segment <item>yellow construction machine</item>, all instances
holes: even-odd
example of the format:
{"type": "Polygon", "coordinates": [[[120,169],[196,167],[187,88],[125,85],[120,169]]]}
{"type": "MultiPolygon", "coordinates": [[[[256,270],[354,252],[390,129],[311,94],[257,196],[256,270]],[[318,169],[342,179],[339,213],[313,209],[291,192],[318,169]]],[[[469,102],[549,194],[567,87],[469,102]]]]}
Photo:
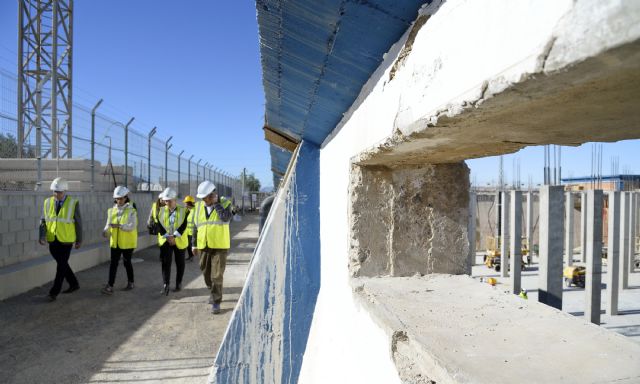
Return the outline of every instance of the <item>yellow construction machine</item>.
{"type": "MultiPolygon", "coordinates": [[[[500,247],[495,245],[498,243],[494,237],[487,237],[486,241],[487,249],[486,254],[484,257],[484,264],[489,268],[495,269],[496,272],[499,272],[501,268],[501,252],[499,248],[500,247]]],[[[521,250],[523,259],[521,265],[521,270],[525,270],[525,264],[528,260],[527,255],[529,254],[528,250],[525,245],[521,250]]]]}
{"type": "Polygon", "coordinates": [[[568,266],[563,269],[563,276],[566,288],[574,285],[581,288],[585,288],[585,276],[586,268],[583,266],[572,265],[574,266],[568,266]]]}

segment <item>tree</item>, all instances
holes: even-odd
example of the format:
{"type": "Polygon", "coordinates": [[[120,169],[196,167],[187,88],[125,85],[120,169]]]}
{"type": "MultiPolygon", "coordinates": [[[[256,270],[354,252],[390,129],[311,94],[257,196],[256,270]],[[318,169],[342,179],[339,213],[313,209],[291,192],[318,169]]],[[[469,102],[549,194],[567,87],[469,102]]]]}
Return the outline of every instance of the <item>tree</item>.
{"type": "MultiPolygon", "coordinates": [[[[17,158],[18,150],[17,139],[11,134],[4,134],[0,133],[0,158],[17,158]]],[[[32,147],[27,150],[22,150],[23,157],[27,158],[31,158],[35,157],[35,152],[32,147]]]]}
{"type": "MultiPolygon", "coordinates": [[[[245,174],[245,190],[249,192],[257,192],[260,190],[261,184],[259,180],[255,177],[254,173],[248,173],[250,174],[245,174]]],[[[240,177],[242,178],[242,174],[240,177]]]]}

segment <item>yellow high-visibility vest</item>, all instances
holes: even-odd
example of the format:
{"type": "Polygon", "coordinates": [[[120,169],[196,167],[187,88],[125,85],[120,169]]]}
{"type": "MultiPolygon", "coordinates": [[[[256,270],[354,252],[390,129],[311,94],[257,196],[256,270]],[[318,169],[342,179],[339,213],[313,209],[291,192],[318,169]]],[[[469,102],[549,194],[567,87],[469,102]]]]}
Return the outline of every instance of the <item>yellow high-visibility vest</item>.
{"type": "Polygon", "coordinates": [[[72,243],[76,242],[75,220],[74,215],[78,200],[69,196],[66,197],[59,212],[56,215],[56,201],[54,196],[45,199],[43,207],[43,215],[46,225],[46,238],[48,242],[52,242],[57,239],[60,243],[72,243]]]}
{"type": "MultiPolygon", "coordinates": [[[[193,222],[197,232],[196,249],[203,249],[207,248],[216,249],[230,249],[230,241],[229,222],[225,222],[220,219],[215,209],[213,209],[208,219],[206,207],[203,201],[199,201],[194,208],[193,222]]],[[[224,209],[230,207],[231,201],[226,199],[221,199],[221,203],[224,209]]]]}
{"type": "Polygon", "coordinates": [[[193,229],[194,225],[193,220],[193,215],[194,209],[192,209],[188,212],[187,217],[187,228],[185,233],[189,236],[192,236],[193,234],[193,229]]]}
{"type": "MultiPolygon", "coordinates": [[[[169,211],[165,204],[160,210],[158,214],[158,221],[163,227],[168,233],[170,229],[170,224],[169,220],[170,216],[169,211]]],[[[186,219],[186,209],[181,206],[176,206],[175,213],[175,220],[174,224],[173,231],[175,231],[183,224],[186,219]]],[[[185,249],[188,245],[188,238],[185,231],[180,237],[175,237],[175,242],[178,249],[185,249]]],[[[159,235],[159,245],[162,246],[167,240],[167,239],[159,235]]]]}
{"type": "Polygon", "coordinates": [[[135,225],[133,231],[125,231],[118,228],[109,227],[110,235],[110,248],[133,249],[137,248],[137,242],[138,234],[137,227],[138,223],[136,210],[131,207],[124,208],[122,215],[118,220],[117,216],[118,210],[116,207],[108,209],[109,223],[112,224],[125,224],[129,222],[129,215],[135,215],[135,225]]]}

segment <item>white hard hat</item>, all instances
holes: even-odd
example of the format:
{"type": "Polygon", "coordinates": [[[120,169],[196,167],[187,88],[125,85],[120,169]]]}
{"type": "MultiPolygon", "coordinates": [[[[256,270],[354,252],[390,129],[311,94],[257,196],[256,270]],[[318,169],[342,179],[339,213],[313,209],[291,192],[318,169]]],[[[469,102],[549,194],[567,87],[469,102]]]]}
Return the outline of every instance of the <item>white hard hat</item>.
{"type": "Polygon", "coordinates": [[[124,186],[117,186],[114,190],[113,194],[113,198],[121,198],[126,196],[129,192],[129,190],[124,186]]]}
{"type": "Polygon", "coordinates": [[[163,200],[171,200],[176,199],[177,195],[176,191],[171,188],[166,188],[162,193],[160,197],[162,201],[163,200]]]}
{"type": "Polygon", "coordinates": [[[68,189],[68,183],[65,179],[61,177],[56,177],[52,182],[50,188],[53,191],[67,191],[68,189]]]}
{"type": "Polygon", "coordinates": [[[216,190],[216,186],[211,182],[207,180],[206,180],[199,184],[199,185],[197,189],[197,198],[203,198],[210,194],[216,190]]]}

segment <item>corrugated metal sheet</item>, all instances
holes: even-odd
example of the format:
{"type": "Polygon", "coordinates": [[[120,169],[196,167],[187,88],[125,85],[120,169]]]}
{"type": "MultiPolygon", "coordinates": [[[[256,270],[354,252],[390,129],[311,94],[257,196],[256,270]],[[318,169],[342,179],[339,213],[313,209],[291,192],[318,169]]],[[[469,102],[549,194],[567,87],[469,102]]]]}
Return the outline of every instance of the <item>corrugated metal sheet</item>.
{"type": "MultiPolygon", "coordinates": [[[[291,136],[319,145],[339,122],[343,114],[352,104],[364,84],[381,62],[383,56],[413,22],[421,5],[431,1],[417,0],[299,0],[294,1],[274,0],[257,0],[256,4],[259,29],[264,92],[266,100],[265,121],[267,126],[291,136]]],[[[272,149],[272,166],[275,170],[284,158],[278,152],[275,157],[272,149]]]]}
{"type": "Polygon", "coordinates": [[[279,184],[281,178],[285,173],[293,153],[272,144],[270,146],[270,152],[272,164],[274,187],[277,188],[279,184]]]}

